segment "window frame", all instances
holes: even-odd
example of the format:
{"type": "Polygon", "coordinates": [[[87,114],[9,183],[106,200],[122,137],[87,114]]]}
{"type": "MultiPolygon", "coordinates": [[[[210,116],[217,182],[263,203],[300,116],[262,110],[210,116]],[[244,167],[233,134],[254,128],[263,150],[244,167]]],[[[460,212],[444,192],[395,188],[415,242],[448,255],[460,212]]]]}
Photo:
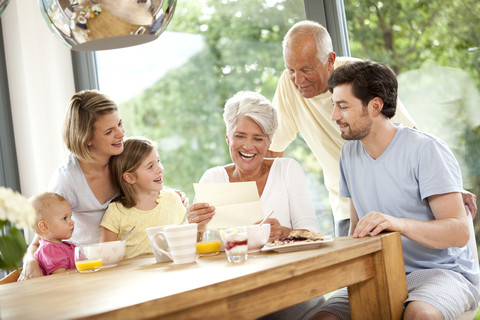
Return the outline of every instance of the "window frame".
{"type": "Polygon", "coordinates": [[[74,78],[75,88],[76,92],[84,90],[95,89],[99,89],[98,73],[95,52],[84,52],[72,51],[71,54],[74,73],[74,78]]]}
{"type": "Polygon", "coordinates": [[[2,26],[0,22],[0,185],[10,188],[17,191],[20,191],[20,181],[18,167],[15,144],[11,107],[8,83],[3,35],[2,26]]]}
{"type": "Polygon", "coordinates": [[[310,20],[315,21],[323,25],[328,31],[332,39],[333,49],[338,56],[345,56],[350,57],[350,51],[345,9],[343,0],[304,0],[304,5],[307,19],[310,20]]]}

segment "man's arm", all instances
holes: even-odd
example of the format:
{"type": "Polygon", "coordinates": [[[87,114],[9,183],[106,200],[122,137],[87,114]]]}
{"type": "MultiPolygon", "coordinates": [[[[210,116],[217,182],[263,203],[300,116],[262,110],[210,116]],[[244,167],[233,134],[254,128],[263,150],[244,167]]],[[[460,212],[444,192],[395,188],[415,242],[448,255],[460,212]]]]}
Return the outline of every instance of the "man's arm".
{"type": "Polygon", "coordinates": [[[268,150],[267,151],[265,158],[279,158],[283,157],[284,153],[285,152],[275,152],[268,150]]]}
{"type": "Polygon", "coordinates": [[[442,194],[428,197],[429,204],[435,217],[435,220],[427,221],[422,221],[414,219],[399,218],[377,212],[370,212],[359,221],[353,233],[354,237],[364,237],[368,235],[374,236],[383,231],[398,231],[404,236],[427,247],[437,249],[443,249],[451,247],[462,247],[466,245],[469,239],[468,216],[465,211],[461,195],[458,191],[453,193],[442,194]]]}
{"type": "Polygon", "coordinates": [[[469,229],[468,220],[469,216],[466,213],[462,198],[461,193],[447,193],[428,197],[429,204],[435,217],[434,221],[421,221],[418,225],[419,229],[411,228],[407,228],[405,236],[428,247],[441,249],[451,247],[463,247],[469,242],[469,229]],[[419,234],[412,234],[414,232],[419,234]]]}
{"type": "Polygon", "coordinates": [[[287,70],[284,70],[278,81],[277,87],[272,102],[272,104],[277,113],[278,121],[278,126],[271,139],[269,149],[276,150],[274,151],[268,150],[266,156],[268,158],[283,157],[284,152],[290,143],[296,139],[298,131],[295,119],[295,110],[302,107],[298,103],[293,97],[297,91],[290,78],[287,70]]]}

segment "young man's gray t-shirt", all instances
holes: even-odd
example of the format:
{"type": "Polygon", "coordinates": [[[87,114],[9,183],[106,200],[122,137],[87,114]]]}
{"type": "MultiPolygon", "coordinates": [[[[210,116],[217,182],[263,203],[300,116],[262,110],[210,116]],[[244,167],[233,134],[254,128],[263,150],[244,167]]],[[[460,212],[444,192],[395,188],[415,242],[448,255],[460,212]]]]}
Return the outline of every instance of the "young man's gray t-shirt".
{"type": "MultiPolygon", "coordinates": [[[[396,134],[387,148],[379,158],[373,159],[366,151],[362,143],[357,140],[348,141],[342,149],[340,159],[340,196],[352,198],[359,220],[372,210],[396,217],[427,221],[435,219],[428,203],[428,196],[463,191],[461,173],[458,163],[453,155],[444,142],[428,134],[396,124],[397,128],[396,134]]],[[[431,249],[417,243],[402,236],[402,244],[406,273],[421,269],[430,269],[435,268],[452,270],[461,273],[474,284],[478,284],[478,267],[470,259],[471,253],[468,247],[455,247],[444,249],[431,249]]]]}

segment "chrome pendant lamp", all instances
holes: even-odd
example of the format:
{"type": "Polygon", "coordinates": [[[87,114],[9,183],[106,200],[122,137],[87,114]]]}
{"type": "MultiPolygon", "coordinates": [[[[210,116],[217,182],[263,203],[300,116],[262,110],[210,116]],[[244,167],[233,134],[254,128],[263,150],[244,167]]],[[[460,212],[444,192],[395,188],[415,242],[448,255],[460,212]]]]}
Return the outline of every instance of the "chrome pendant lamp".
{"type": "Polygon", "coordinates": [[[0,17],[1,15],[7,6],[9,2],[9,0],[0,0],[0,17]]]}
{"type": "Polygon", "coordinates": [[[94,51],[121,48],[142,44],[155,40],[165,30],[173,15],[176,5],[176,0],[38,0],[43,15],[49,27],[58,38],[73,50],[78,51],[94,51]]]}

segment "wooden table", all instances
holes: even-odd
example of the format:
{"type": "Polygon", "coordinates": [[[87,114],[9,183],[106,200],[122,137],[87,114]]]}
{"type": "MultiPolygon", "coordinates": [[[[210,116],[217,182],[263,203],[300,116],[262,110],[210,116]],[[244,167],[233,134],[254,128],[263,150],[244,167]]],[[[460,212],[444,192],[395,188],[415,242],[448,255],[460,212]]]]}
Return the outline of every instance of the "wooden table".
{"type": "Polygon", "coordinates": [[[238,264],[228,263],[223,253],[213,257],[199,257],[196,263],[177,265],[170,263],[156,263],[152,255],[122,261],[118,267],[101,270],[95,273],[81,274],[71,269],[65,274],[55,275],[0,286],[0,319],[135,319],[157,318],[168,319],[251,319],[310,299],[348,285],[353,319],[401,319],[403,303],[407,296],[406,283],[400,237],[398,233],[387,233],[379,236],[360,239],[343,237],[327,243],[320,248],[286,253],[260,253],[249,255],[248,261],[238,264]]]}

